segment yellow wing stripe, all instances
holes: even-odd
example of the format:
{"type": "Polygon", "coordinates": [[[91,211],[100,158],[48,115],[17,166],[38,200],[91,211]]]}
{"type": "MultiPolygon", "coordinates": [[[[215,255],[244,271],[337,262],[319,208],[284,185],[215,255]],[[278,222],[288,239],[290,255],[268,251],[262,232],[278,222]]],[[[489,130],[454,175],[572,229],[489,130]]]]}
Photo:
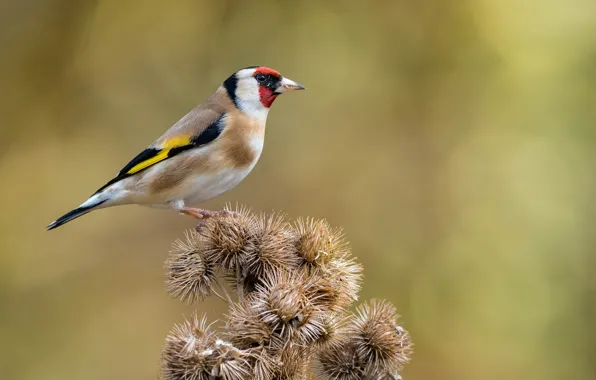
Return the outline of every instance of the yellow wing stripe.
{"type": "Polygon", "coordinates": [[[168,153],[171,149],[167,149],[161,151],[155,156],[136,165],[127,172],[125,173],[128,174],[133,174],[142,170],[154,164],[167,158],[168,157],[168,153]]]}
{"type": "Polygon", "coordinates": [[[138,172],[163,160],[167,159],[170,151],[174,148],[190,144],[190,136],[179,136],[165,141],[162,146],[162,149],[154,156],[146,160],[139,163],[133,167],[125,173],[130,175],[138,172]]]}
{"type": "Polygon", "coordinates": [[[179,136],[173,137],[163,142],[162,146],[160,148],[165,150],[166,149],[170,149],[181,146],[186,145],[188,145],[191,141],[191,136],[189,135],[181,135],[183,136],[179,136]]]}

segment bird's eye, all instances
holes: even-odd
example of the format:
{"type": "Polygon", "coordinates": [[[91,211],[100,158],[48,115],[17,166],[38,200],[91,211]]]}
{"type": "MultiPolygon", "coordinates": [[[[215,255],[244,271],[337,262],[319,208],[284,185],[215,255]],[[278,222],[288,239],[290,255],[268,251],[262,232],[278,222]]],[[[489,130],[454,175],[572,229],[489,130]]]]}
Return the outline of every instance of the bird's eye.
{"type": "Polygon", "coordinates": [[[258,82],[261,83],[265,82],[267,78],[267,76],[263,74],[257,74],[255,77],[258,82]]]}

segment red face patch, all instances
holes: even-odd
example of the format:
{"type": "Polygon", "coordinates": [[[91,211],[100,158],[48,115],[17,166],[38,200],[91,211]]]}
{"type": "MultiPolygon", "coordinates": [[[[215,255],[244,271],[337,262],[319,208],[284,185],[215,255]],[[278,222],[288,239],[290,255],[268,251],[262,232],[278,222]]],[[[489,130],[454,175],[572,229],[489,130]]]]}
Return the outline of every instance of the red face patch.
{"type": "Polygon", "coordinates": [[[268,108],[271,107],[277,96],[277,95],[274,94],[273,90],[267,87],[261,86],[259,86],[259,92],[260,100],[264,107],[268,108]]]}
{"type": "Polygon", "coordinates": [[[253,75],[259,83],[259,94],[261,103],[264,107],[269,108],[272,104],[276,98],[278,94],[274,94],[274,89],[281,76],[281,74],[277,71],[267,67],[261,66],[256,68],[253,75]]]}
{"type": "Polygon", "coordinates": [[[269,74],[278,77],[282,76],[281,75],[279,72],[273,69],[266,67],[265,67],[262,66],[255,69],[255,74],[269,74]]]}

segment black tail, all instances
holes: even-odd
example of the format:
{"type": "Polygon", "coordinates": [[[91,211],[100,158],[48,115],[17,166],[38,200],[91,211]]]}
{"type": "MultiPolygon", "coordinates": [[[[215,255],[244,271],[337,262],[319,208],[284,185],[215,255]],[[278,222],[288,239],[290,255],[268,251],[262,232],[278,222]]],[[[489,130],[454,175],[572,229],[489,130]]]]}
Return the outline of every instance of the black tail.
{"type": "Polygon", "coordinates": [[[67,213],[51,223],[47,227],[47,231],[52,230],[77,218],[84,215],[103,203],[108,200],[104,200],[100,202],[91,206],[83,207],[79,207],[67,213]]]}

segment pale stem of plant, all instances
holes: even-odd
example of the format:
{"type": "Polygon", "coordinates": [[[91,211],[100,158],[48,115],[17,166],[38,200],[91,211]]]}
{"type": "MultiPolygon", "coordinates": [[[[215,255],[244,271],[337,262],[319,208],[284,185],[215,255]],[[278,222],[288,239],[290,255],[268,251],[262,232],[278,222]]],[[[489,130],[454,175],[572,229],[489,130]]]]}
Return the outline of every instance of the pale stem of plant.
{"type": "Polygon", "coordinates": [[[226,297],[225,299],[214,290],[213,291],[217,296],[230,305],[234,304],[229,294],[219,279],[220,278],[215,278],[215,281],[220,288],[222,292],[226,297]]]}
{"type": "Polygon", "coordinates": [[[242,282],[240,266],[238,262],[236,262],[236,278],[238,295],[239,301],[242,301],[243,299],[243,286],[242,282]]]}

